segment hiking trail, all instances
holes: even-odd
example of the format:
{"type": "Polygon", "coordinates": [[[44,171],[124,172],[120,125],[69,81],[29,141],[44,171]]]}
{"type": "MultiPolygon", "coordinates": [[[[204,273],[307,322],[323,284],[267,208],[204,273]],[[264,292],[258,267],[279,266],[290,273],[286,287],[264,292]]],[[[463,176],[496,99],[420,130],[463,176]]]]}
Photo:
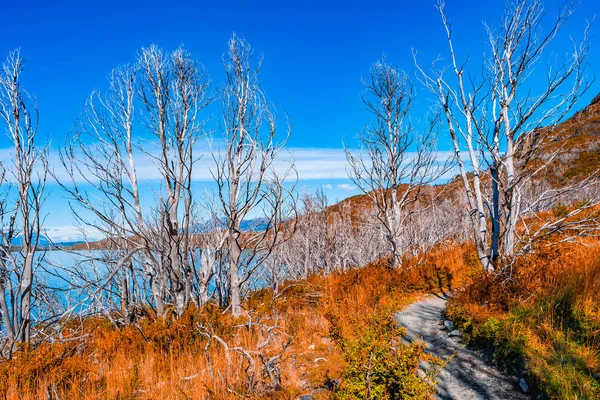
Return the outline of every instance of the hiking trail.
{"type": "Polygon", "coordinates": [[[396,321],[408,331],[403,339],[411,342],[418,340],[425,342],[427,352],[444,360],[448,361],[436,378],[437,383],[436,388],[437,398],[445,400],[496,399],[531,399],[519,388],[519,378],[504,375],[499,369],[484,359],[483,355],[473,350],[468,349],[462,344],[449,336],[443,325],[444,320],[443,313],[446,307],[446,298],[440,295],[435,295],[424,298],[412,304],[396,314],[396,321]]]}

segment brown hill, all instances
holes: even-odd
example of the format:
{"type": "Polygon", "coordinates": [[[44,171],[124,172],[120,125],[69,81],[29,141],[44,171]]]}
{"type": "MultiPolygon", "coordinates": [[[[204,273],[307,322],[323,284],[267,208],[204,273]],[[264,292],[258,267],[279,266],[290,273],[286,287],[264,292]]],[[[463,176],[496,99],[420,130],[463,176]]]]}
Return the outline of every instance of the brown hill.
{"type": "Polygon", "coordinates": [[[589,106],[578,112],[569,119],[559,125],[554,138],[551,142],[545,144],[544,151],[547,155],[557,150],[558,153],[553,161],[544,172],[544,176],[550,183],[558,186],[576,179],[582,179],[597,171],[600,167],[600,94],[589,106]]]}

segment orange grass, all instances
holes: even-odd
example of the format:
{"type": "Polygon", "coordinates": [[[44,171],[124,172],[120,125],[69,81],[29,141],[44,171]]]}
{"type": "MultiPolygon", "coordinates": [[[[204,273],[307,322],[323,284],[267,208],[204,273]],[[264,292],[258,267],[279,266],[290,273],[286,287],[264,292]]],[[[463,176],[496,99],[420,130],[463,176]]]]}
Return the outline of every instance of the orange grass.
{"type": "MultiPolygon", "coordinates": [[[[273,309],[280,317],[279,330],[293,338],[279,365],[282,377],[281,388],[275,391],[257,358],[255,369],[255,383],[250,392],[245,368],[249,365],[239,354],[232,352],[227,355],[222,345],[215,340],[209,342],[202,327],[208,327],[231,347],[240,346],[251,350],[256,348],[260,335],[244,326],[247,318],[234,319],[212,304],[202,310],[191,308],[180,318],[151,320],[147,318],[139,320],[136,325],[117,328],[102,317],[88,318],[82,321],[72,321],[59,342],[41,344],[35,349],[16,353],[13,358],[0,363],[0,397],[10,399],[209,399],[262,398],[295,399],[301,394],[310,393],[317,398],[329,398],[332,394],[332,382],[342,383],[346,360],[332,334],[332,322],[345,340],[355,340],[374,317],[400,309],[421,293],[446,289],[457,278],[469,252],[467,247],[455,247],[448,249],[440,248],[430,253],[425,261],[404,271],[393,270],[386,267],[386,261],[326,277],[314,276],[301,282],[287,282],[275,301],[270,288],[254,292],[245,304],[253,318],[267,324],[273,324],[273,309]]],[[[265,353],[276,354],[283,340],[281,336],[266,348],[265,353]]]]}
{"type": "Polygon", "coordinates": [[[521,258],[517,261],[511,278],[488,276],[481,274],[472,277],[452,300],[446,313],[466,332],[466,339],[472,343],[492,347],[497,362],[510,372],[524,375],[537,389],[542,396],[554,399],[600,399],[600,243],[590,238],[584,245],[563,244],[550,247],[541,247],[539,253],[521,258]]]}

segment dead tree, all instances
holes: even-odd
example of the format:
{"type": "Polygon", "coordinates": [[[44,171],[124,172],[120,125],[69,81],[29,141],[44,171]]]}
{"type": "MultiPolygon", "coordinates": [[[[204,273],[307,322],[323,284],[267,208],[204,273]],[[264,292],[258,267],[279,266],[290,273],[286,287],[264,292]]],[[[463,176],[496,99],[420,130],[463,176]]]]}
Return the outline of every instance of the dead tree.
{"type": "Polygon", "coordinates": [[[349,177],[360,190],[371,199],[376,210],[377,219],[387,239],[392,255],[392,267],[400,267],[405,246],[402,242],[402,234],[407,220],[415,211],[413,206],[419,198],[423,188],[439,179],[447,170],[447,163],[440,164],[436,158],[435,137],[436,124],[434,119],[423,134],[419,135],[409,116],[414,98],[413,86],[405,73],[389,65],[384,58],[372,65],[369,77],[364,83],[366,90],[362,97],[365,107],[374,117],[374,122],[366,126],[363,134],[360,139],[360,150],[356,154],[347,148],[346,153],[350,168],[349,177]]]}
{"type": "MultiPolygon", "coordinates": [[[[438,67],[440,60],[436,60],[431,73],[418,66],[423,82],[437,97],[446,119],[448,133],[452,141],[466,198],[478,256],[483,268],[490,271],[511,260],[520,246],[517,225],[532,208],[523,206],[522,196],[527,187],[538,178],[561,150],[550,151],[543,157],[539,156],[546,150],[544,145],[555,139],[557,125],[568,113],[589,85],[585,78],[585,62],[590,48],[586,29],[581,43],[575,45],[572,53],[564,60],[554,64],[545,55],[549,52],[549,48],[575,10],[572,4],[559,9],[554,21],[547,21],[548,12],[540,0],[520,0],[509,2],[498,27],[485,26],[490,49],[483,58],[483,73],[471,72],[468,62],[462,62],[456,52],[450,23],[446,17],[443,1],[438,7],[447,36],[450,65],[438,67]],[[546,66],[545,82],[540,89],[529,86],[528,78],[535,74],[540,76],[546,66]]],[[[561,196],[579,188],[579,183],[560,189],[561,196]]],[[[586,208],[595,205],[598,200],[587,203],[586,208]]]]}
{"type": "MultiPolygon", "coordinates": [[[[202,109],[210,103],[213,97],[208,92],[209,81],[206,71],[182,47],[168,54],[154,45],[141,50],[135,65],[116,68],[109,77],[109,88],[105,95],[94,92],[87,102],[85,116],[78,124],[75,135],[60,154],[70,180],[60,183],[72,200],[76,218],[84,225],[93,227],[103,233],[112,248],[120,250],[111,254],[132,257],[136,255],[144,270],[144,284],[148,282],[152,298],[151,302],[161,317],[171,305],[179,316],[191,301],[195,274],[192,253],[192,230],[194,223],[194,200],[191,186],[194,169],[198,158],[194,154],[195,145],[203,133],[203,122],[199,116],[202,109]],[[151,165],[157,172],[161,185],[152,208],[142,208],[138,170],[142,161],[144,166],[151,165]],[[83,190],[81,181],[90,184],[96,191],[90,193],[83,190]],[[80,208],[92,213],[93,218],[84,216],[80,208]]],[[[118,259],[113,265],[124,265],[118,259]]]]}
{"type": "MultiPolygon", "coordinates": [[[[209,323],[197,324],[196,327],[200,334],[207,338],[207,343],[205,347],[205,351],[211,372],[214,368],[209,352],[209,350],[214,340],[220,345],[225,353],[227,363],[223,372],[228,390],[235,393],[234,389],[229,387],[228,377],[235,371],[234,366],[241,366],[244,370],[246,386],[245,390],[251,393],[276,391],[282,388],[282,378],[281,363],[286,352],[292,343],[293,338],[280,324],[281,318],[274,306],[279,296],[275,295],[269,305],[271,315],[262,316],[250,309],[246,314],[246,323],[234,326],[234,340],[227,340],[216,333],[214,328],[209,323]],[[243,332],[247,332],[251,337],[256,338],[256,343],[250,343],[246,340],[236,340],[235,337],[243,337],[243,332]],[[235,361],[232,356],[237,356],[235,361]]],[[[280,295],[285,292],[285,287],[280,295]]]]}
{"type": "Polygon", "coordinates": [[[300,198],[299,214],[296,224],[296,232],[293,238],[277,248],[275,252],[277,260],[273,261],[270,273],[273,286],[280,285],[286,279],[305,279],[311,274],[320,272],[321,266],[325,253],[323,244],[328,223],[325,211],[327,204],[327,199],[324,192],[321,190],[314,193],[304,191],[300,198]]]}
{"type": "Polygon", "coordinates": [[[3,65],[0,75],[0,118],[13,145],[12,164],[2,167],[0,173],[0,223],[0,309],[4,329],[13,349],[16,343],[30,343],[32,327],[31,317],[33,308],[32,301],[36,283],[35,274],[38,264],[43,261],[43,254],[38,251],[42,229],[43,218],[41,210],[45,197],[44,192],[48,170],[47,157],[47,146],[38,146],[37,141],[39,112],[34,100],[21,86],[21,77],[26,64],[18,49],[10,53],[3,65]]]}
{"type": "Polygon", "coordinates": [[[189,258],[194,200],[191,185],[194,165],[197,160],[194,155],[194,148],[202,133],[203,122],[197,115],[212,100],[207,91],[209,82],[204,69],[185,51],[181,48],[173,52],[168,61],[158,48],[152,46],[142,50],[139,62],[144,73],[139,85],[139,94],[147,117],[146,126],[158,146],[158,155],[151,151],[145,151],[158,167],[166,192],[160,199],[158,209],[160,216],[160,232],[158,236],[161,240],[163,258],[161,268],[168,277],[168,290],[172,295],[177,314],[180,315],[189,303],[194,276],[189,258]]]}
{"type": "Polygon", "coordinates": [[[292,165],[279,172],[275,163],[289,135],[289,129],[284,139],[278,144],[275,136],[277,128],[276,119],[260,87],[258,77],[262,59],[255,60],[253,50],[247,42],[234,34],[229,41],[228,50],[224,57],[226,81],[222,94],[223,130],[224,149],[213,152],[215,167],[213,175],[218,187],[216,206],[222,216],[224,229],[227,233],[223,254],[229,266],[230,305],[233,316],[239,316],[242,312],[241,300],[243,287],[260,267],[276,246],[290,234],[282,228],[283,222],[293,216],[295,209],[293,191],[294,182],[290,182],[288,178],[294,179],[295,171],[292,165]],[[262,209],[265,222],[260,232],[242,232],[241,224],[251,213],[262,209]]]}
{"type": "MultiPolygon", "coordinates": [[[[194,254],[198,254],[200,258],[199,268],[196,269],[197,295],[196,302],[199,307],[208,303],[210,296],[210,285],[214,277],[220,278],[224,281],[228,280],[219,274],[222,268],[222,250],[228,233],[222,228],[222,224],[215,212],[209,212],[210,218],[198,227],[194,232],[196,238],[194,248],[194,254]]],[[[217,284],[221,282],[215,282],[215,289],[220,300],[228,296],[222,292],[223,287],[217,284]]],[[[208,201],[206,205],[212,205],[208,201]]],[[[222,301],[219,303],[224,306],[222,301]]]]}

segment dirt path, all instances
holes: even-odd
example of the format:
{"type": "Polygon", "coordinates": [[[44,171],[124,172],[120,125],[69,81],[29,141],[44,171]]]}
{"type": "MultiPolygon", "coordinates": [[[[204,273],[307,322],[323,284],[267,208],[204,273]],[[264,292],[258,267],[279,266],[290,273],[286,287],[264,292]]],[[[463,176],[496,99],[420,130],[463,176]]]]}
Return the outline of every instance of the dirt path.
{"type": "Polygon", "coordinates": [[[482,355],[465,347],[448,337],[448,332],[443,329],[443,320],[442,313],[446,306],[446,299],[439,296],[430,296],[409,306],[402,311],[397,313],[396,317],[401,326],[408,330],[405,339],[409,341],[418,340],[424,341],[428,352],[445,360],[452,357],[437,377],[437,398],[442,399],[467,400],[472,399],[530,399],[520,390],[518,378],[514,377],[507,377],[492,365],[483,360],[482,355]]]}

